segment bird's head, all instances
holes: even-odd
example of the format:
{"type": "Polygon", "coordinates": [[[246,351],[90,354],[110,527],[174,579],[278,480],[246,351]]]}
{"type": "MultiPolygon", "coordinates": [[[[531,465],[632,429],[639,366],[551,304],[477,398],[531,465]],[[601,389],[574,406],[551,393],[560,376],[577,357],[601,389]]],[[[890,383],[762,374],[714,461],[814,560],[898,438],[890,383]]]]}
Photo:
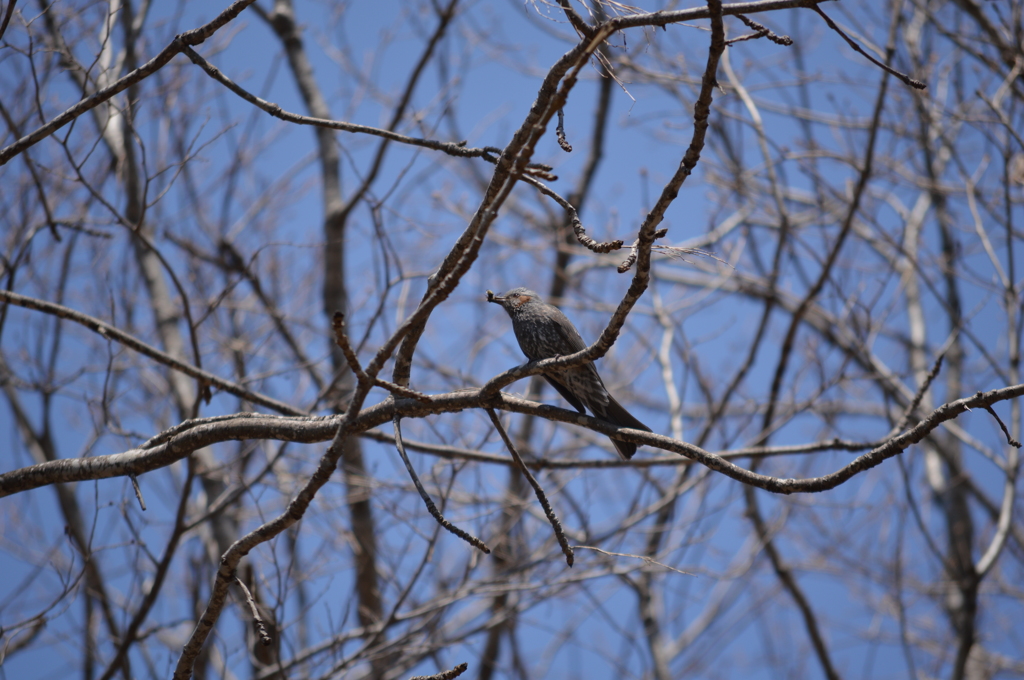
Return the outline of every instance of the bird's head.
{"type": "Polygon", "coordinates": [[[508,291],[501,295],[494,295],[492,291],[487,291],[487,301],[499,304],[511,315],[515,313],[520,308],[532,302],[541,302],[539,295],[533,291],[523,287],[519,287],[508,291]]]}

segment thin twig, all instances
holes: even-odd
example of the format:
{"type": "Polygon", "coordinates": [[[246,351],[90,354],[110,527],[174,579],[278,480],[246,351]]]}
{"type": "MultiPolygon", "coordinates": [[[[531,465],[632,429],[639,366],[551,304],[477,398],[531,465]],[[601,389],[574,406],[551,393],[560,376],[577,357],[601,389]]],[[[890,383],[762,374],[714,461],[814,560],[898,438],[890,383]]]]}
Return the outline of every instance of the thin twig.
{"type": "Polygon", "coordinates": [[[893,434],[900,432],[909,424],[912,417],[932,383],[939,373],[944,359],[945,353],[941,353],[936,359],[931,370],[915,394],[913,399],[906,409],[902,417],[897,425],[893,430],[893,434]]]}
{"type": "Polygon", "coordinates": [[[726,45],[730,46],[740,42],[754,40],[767,36],[767,29],[764,31],[758,31],[754,33],[745,34],[731,39],[726,40],[726,45]]]}
{"type": "Polygon", "coordinates": [[[1007,427],[991,406],[986,404],[982,407],[989,412],[999,425],[1007,439],[1009,445],[1019,449],[1023,445],[1012,437],[1007,427]]]}
{"type": "Polygon", "coordinates": [[[360,383],[370,379],[363,370],[345,332],[344,315],[341,311],[336,311],[332,318],[332,329],[334,333],[335,342],[342,352],[349,366],[360,383]]]}
{"type": "Polygon", "coordinates": [[[651,557],[637,554],[608,551],[593,546],[577,545],[578,549],[590,550],[606,556],[631,558],[641,560],[647,565],[660,567],[668,571],[687,576],[695,576],[694,573],[685,571],[657,561],[651,557]]]}
{"type": "Polygon", "coordinates": [[[866,52],[853,40],[848,36],[815,4],[810,7],[821,16],[826,22],[829,27],[835,31],[849,44],[852,49],[866,57],[870,61],[884,70],[888,73],[896,77],[908,85],[920,90],[926,89],[926,84],[910,77],[877,60],[866,52]]]}
{"type": "Polygon", "coordinates": [[[607,253],[622,248],[623,242],[621,239],[608,242],[598,242],[588,236],[578,216],[577,212],[573,209],[570,213],[570,217],[571,225],[579,243],[590,250],[596,253],[607,253]]]}
{"type": "Polygon", "coordinates": [[[440,526],[486,554],[490,554],[490,549],[479,539],[458,528],[446,520],[433,502],[420,481],[405,450],[402,439],[400,423],[400,417],[396,416],[393,421],[396,447],[417,490],[424,502],[430,515],[437,521],[440,526]]]}
{"type": "Polygon", "coordinates": [[[432,404],[432,399],[427,395],[417,391],[377,377],[374,381],[374,385],[382,388],[391,392],[394,396],[414,399],[425,404],[432,404]]]}
{"type": "MultiPolygon", "coordinates": [[[[631,246],[631,253],[619,266],[617,270],[620,274],[625,273],[631,269],[637,260],[640,240],[638,238],[631,246]]],[[[663,228],[655,232],[654,236],[655,240],[665,237],[668,232],[668,228],[663,228]]]]}
{"type": "MultiPolygon", "coordinates": [[[[741,13],[734,15],[741,20],[746,25],[756,31],[756,37],[767,37],[770,41],[783,46],[791,46],[793,43],[793,39],[786,35],[779,36],[766,27],[750,19],[741,13]]],[[[734,42],[741,39],[737,38],[729,42],[734,42]]]]}
{"type": "Polygon", "coordinates": [[[256,625],[256,629],[262,645],[269,646],[272,644],[272,639],[267,630],[264,622],[258,610],[258,607],[246,585],[236,575],[235,580],[237,584],[242,590],[254,621],[256,625]]]}
{"type": "Polygon", "coordinates": [[[579,243],[595,253],[607,253],[621,248],[623,244],[622,239],[606,242],[598,242],[587,235],[575,207],[567,200],[534,177],[529,175],[522,175],[523,181],[535,187],[543,194],[551,198],[561,207],[569,213],[571,225],[579,243]]]}
{"type": "Polygon", "coordinates": [[[564,128],[564,109],[560,108],[557,113],[558,121],[556,127],[556,135],[558,144],[562,150],[568,153],[572,152],[572,145],[567,140],[564,128]]]}
{"type": "Polygon", "coordinates": [[[534,490],[554,531],[556,537],[569,567],[573,567],[574,559],[573,550],[565,536],[559,521],[553,511],[543,490],[522,459],[493,409],[487,408],[487,413],[518,466],[534,490]]]}
{"type": "Polygon", "coordinates": [[[129,478],[133,487],[134,492],[139,503],[142,511],[146,511],[147,507],[143,498],[140,487],[138,483],[137,476],[134,474],[129,474],[129,478]]]}

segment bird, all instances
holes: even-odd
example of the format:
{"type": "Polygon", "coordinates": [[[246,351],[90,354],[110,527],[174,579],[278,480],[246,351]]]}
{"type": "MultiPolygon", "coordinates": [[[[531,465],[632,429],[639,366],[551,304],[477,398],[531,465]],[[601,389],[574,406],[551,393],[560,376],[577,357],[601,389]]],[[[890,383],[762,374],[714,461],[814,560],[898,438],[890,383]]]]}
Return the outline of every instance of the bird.
{"type": "MultiPolygon", "coordinates": [[[[553,305],[545,303],[537,293],[524,287],[518,287],[498,296],[487,290],[487,300],[501,305],[511,318],[514,332],[520,347],[527,358],[533,361],[561,356],[567,356],[585,349],[587,345],[576,328],[563,312],[553,305]]],[[[588,408],[595,416],[615,425],[652,432],[649,428],[632,415],[614,399],[605,386],[593,361],[572,367],[545,371],[542,375],[566,401],[580,413],[585,413],[588,408]]],[[[623,460],[630,460],[638,447],[633,443],[610,439],[623,460]]]]}

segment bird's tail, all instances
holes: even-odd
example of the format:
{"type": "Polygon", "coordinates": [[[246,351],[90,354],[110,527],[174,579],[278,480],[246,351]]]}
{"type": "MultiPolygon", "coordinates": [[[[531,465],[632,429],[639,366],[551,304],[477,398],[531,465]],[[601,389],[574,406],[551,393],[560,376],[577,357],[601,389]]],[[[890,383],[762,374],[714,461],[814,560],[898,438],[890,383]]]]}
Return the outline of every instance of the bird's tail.
{"type": "MultiPolygon", "coordinates": [[[[599,414],[602,419],[619,426],[651,432],[652,430],[637,419],[622,406],[609,394],[609,399],[603,413],[599,414]]],[[[624,459],[629,460],[635,454],[637,446],[633,443],[610,439],[618,452],[624,459]]]]}

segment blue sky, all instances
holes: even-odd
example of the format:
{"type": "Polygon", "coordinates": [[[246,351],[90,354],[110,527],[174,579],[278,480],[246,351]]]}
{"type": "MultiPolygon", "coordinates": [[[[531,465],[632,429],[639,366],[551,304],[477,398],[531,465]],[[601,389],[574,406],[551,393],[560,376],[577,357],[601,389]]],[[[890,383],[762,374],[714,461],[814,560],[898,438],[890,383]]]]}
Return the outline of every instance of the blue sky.
{"type": "MultiPolygon", "coordinates": [[[[181,55],[142,88],[167,94],[144,102],[140,132],[155,190],[168,190],[149,212],[157,232],[189,239],[210,253],[224,234],[258,262],[311,357],[327,362],[326,325],[319,300],[322,207],[312,130],[275,120],[229,94],[181,55]],[[176,175],[175,137],[191,141],[196,177],[176,175]],[[175,101],[174,75],[195,106],[168,121],[153,114],[175,101]],[[236,147],[252,155],[230,191],[228,169],[236,147]]],[[[665,628],[678,635],[724,586],[730,603],[718,624],[672,667],[691,677],[816,677],[818,672],[797,614],[765,565],[734,580],[723,578],[751,536],[738,483],[715,474],[677,509],[667,560],[682,573],[658,577],[675,618],[665,628]]],[[[892,617],[878,615],[885,597],[885,564],[868,564],[858,590],[847,576],[862,553],[926,550],[903,514],[884,514],[905,493],[895,460],[828,494],[783,500],[759,494],[764,514],[790,523],[779,543],[796,564],[802,584],[828,624],[830,640],[845,677],[906,677],[892,617]],[[816,543],[847,528],[850,543],[828,547],[816,543]]],[[[347,236],[352,335],[369,334],[363,360],[420,297],[430,274],[481,199],[473,173],[488,177],[489,164],[393,146],[373,192],[383,208],[355,212],[347,236]],[[371,329],[379,294],[402,271],[406,280],[388,289],[386,311],[371,329]]],[[[402,133],[502,147],[523,119],[546,69],[570,47],[568,26],[554,10],[513,1],[464,4],[455,38],[442,44],[450,67],[429,66],[413,97],[417,120],[400,127],[402,133]]],[[[496,223],[476,267],[430,321],[413,374],[413,387],[430,393],[476,384],[522,360],[506,316],[483,297],[523,283],[544,291],[550,286],[551,240],[542,223],[555,207],[521,184],[496,223]]],[[[315,73],[335,118],[381,128],[435,20],[401,2],[300,3],[296,12],[315,73]]],[[[617,575],[589,582],[587,588],[549,585],[599,564],[599,555],[580,550],[576,569],[569,573],[550,544],[528,577],[544,584],[521,622],[520,646],[535,651],[538,677],[620,677],[649,671],[638,628],[634,595],[617,575]],[[579,626],[566,644],[553,633],[575,616],[579,626]]],[[[611,126],[605,156],[582,216],[591,237],[630,239],[690,139],[693,88],[678,83],[679,96],[624,73],[612,91],[611,126]]],[[[674,259],[654,265],[666,274],[638,307],[613,353],[601,361],[616,393],[657,432],[669,431],[659,370],[651,355],[662,336],[652,317],[655,291],[677,319],[677,347],[696,354],[710,375],[730,375],[742,359],[762,306],[748,298],[674,285],[666,275],[693,271],[674,259]]],[[[779,108],[797,103],[795,51],[760,40],[729,47],[730,62],[759,103],[783,180],[794,190],[813,190],[812,164],[837,188],[848,187],[856,172],[841,158],[800,153],[801,126],[779,108]]],[[[810,12],[785,11],[762,20],[801,41],[811,107],[825,116],[867,121],[881,75],[810,12]]],[[[666,216],[667,243],[683,243],[715,227],[736,208],[707,175],[728,175],[728,150],[755,168],[761,156],[737,95],[716,91],[716,116],[704,158],[666,216]],[[723,129],[737,147],[723,148],[723,129]]],[[[160,513],[174,507],[182,470],[145,477],[150,511],[141,519],[125,479],[79,484],[75,494],[93,510],[96,532],[110,554],[111,585],[130,595],[144,588],[145,555],[135,552],[139,565],[117,563],[133,517],[146,541],[161,547],[167,527],[160,513]]],[[[673,472],[657,468],[646,477],[611,470],[542,474],[564,522],[589,538],[611,533],[631,503],[651,503],[673,472]]],[[[296,113],[305,113],[274,34],[249,10],[197,50],[243,87],[296,113]]],[[[414,569],[435,526],[406,487],[401,463],[390,446],[366,442],[368,469],[382,484],[378,520],[395,574],[414,569]]],[[[59,430],[58,449],[65,456],[118,452],[137,442],[130,436],[89,438],[92,414],[81,398],[102,383],[105,369],[92,354],[65,346],[66,371],[84,373],[59,396],[68,426],[59,430]]],[[[134,285],[124,233],[100,223],[117,237],[111,246],[91,244],[70,257],[83,283],[70,289],[66,305],[98,313],[96,302],[134,285]],[[90,279],[93,267],[110,273],[90,279]]],[[[592,341],[629,283],[607,263],[579,251],[572,262],[579,269],[561,306],[592,341]]],[[[572,155],[559,150],[550,129],[533,158],[555,167],[554,190],[569,193],[586,159],[599,77],[588,68],[565,109],[572,155]]],[[[17,545],[0,552],[0,567],[16,584],[50,545],[72,562],[51,489],[0,502],[7,519],[38,527],[38,541],[23,559],[17,545]]],[[[697,26],[629,32],[616,48],[668,73],[698,74],[706,54],[706,21],[697,26]],[[678,59],[674,64],[654,61],[655,45],[678,59]]],[[[454,519],[481,533],[493,525],[508,472],[494,465],[457,469],[414,453],[420,474],[488,497],[482,508],[456,503],[454,519]]],[[[858,298],[825,297],[821,304],[837,314],[859,302],[899,299],[900,283],[862,240],[845,250],[844,283],[858,298]]],[[[317,564],[311,583],[316,637],[353,623],[350,572],[317,564]]],[[[500,440],[484,431],[484,414],[464,412],[406,423],[406,436],[501,453],[500,440]]],[[[335,479],[302,522],[300,550],[312,563],[345,529],[344,489],[335,479]]],[[[301,404],[315,391],[300,370],[285,369],[269,339],[247,358],[260,390],[301,404]]],[[[798,417],[774,436],[772,444],[803,443],[825,435],[869,439],[885,434],[887,423],[873,414],[826,424],[814,416],[798,417]]],[[[986,255],[972,243],[965,255],[979,277],[963,294],[978,338],[999,332],[1001,318],[986,255]]],[[[155,4],[144,44],[147,59],[179,32],[209,21],[220,5],[155,4]]],[[[744,389],[746,401],[764,398],[788,318],[777,314],[744,389]]],[[[66,677],[70,660],[41,650],[17,655],[0,669],[5,677],[66,677]]],[[[810,476],[839,468],[848,453],[768,461],[763,470],[781,476],[810,476]]],[[[376,147],[375,141],[341,133],[344,191],[356,185],[376,147]]],[[[460,541],[442,538],[424,578],[453,569],[486,570],[460,541]]],[[[224,328],[212,319],[199,334],[208,369],[231,375],[224,328]]],[[[882,44],[887,14],[828,6],[861,36],[882,44]]],[[[816,140],[827,153],[863,152],[864,131],[814,126],[816,140]]],[[[188,279],[198,310],[223,281],[188,268],[186,255],[167,245],[171,263],[188,279]]],[[[225,646],[228,666],[244,675],[245,655],[233,639],[245,614],[235,609],[218,624],[215,643],[225,646]]],[[[175,422],[169,404],[125,416],[125,428],[146,437],[175,422]]],[[[835,224],[811,223],[799,235],[809,277],[817,271],[814,256],[835,234],[835,224]]],[[[259,485],[249,498],[249,527],[275,513],[285,498],[259,485]]],[[[39,329],[19,309],[4,338],[5,345],[39,347],[39,329]]],[[[672,359],[685,405],[699,409],[703,397],[679,350],[672,359]]],[[[0,409],[0,432],[7,432],[8,468],[30,464],[7,409],[0,409]]],[[[786,388],[794,399],[810,397],[820,382],[812,361],[794,372],[786,388]]],[[[752,422],[713,435],[708,448],[747,446],[758,429],[752,422]]],[[[872,201],[910,204],[920,189],[890,177],[872,201]]],[[[997,498],[1002,477],[976,455],[969,463],[978,483],[997,498]]],[[[903,370],[902,337],[873,337],[878,356],[903,370]]],[[[323,446],[289,447],[286,458],[298,474],[316,462],[323,446]]],[[[627,553],[640,546],[649,522],[599,548],[627,553]]],[[[117,309],[152,343],[142,292],[135,307],[117,309]]],[[[56,113],[75,99],[74,88],[57,78],[46,111],[56,113]]],[[[878,153],[914,165],[914,151],[885,134],[878,153]]],[[[969,414],[962,422],[995,448],[1000,436],[990,422],[969,414]]],[[[82,614],[72,607],[47,631],[58,645],[82,614]]],[[[523,528],[535,549],[550,539],[543,519],[528,517],[523,528]]],[[[187,620],[182,603],[162,597],[152,618],[187,620]]],[[[444,652],[452,666],[479,653],[480,637],[444,652]]],[[[252,560],[269,566],[287,553],[279,540],[253,553],[252,560]]],[[[781,287],[797,296],[808,286],[795,261],[781,287]]],[[[570,443],[564,428],[541,424],[536,442],[570,443]]],[[[963,151],[973,173],[988,153],[979,136],[963,151]]],[[[287,619],[299,615],[288,583],[274,585],[287,619]]],[[[932,600],[907,603],[909,610],[947,626],[932,600]]],[[[54,245],[39,241],[40,269],[61,267],[54,245]]],[[[1000,384],[973,352],[978,390],[1000,384]]],[[[237,411],[236,400],[218,394],[202,415],[237,411]]],[[[895,126],[910,98],[897,91],[885,120],[895,126]]],[[[895,234],[902,217],[884,206],[872,212],[895,234]]],[[[826,352],[822,372],[833,377],[847,358],[826,352]]],[[[47,282],[26,278],[19,292],[47,296],[47,282]]],[[[244,322],[266,334],[267,318],[243,307],[244,322]]],[[[933,347],[945,338],[939,312],[929,325],[933,347]]],[[[744,245],[738,237],[716,247],[723,260],[744,245]]],[[[43,141],[33,152],[60,164],[55,146],[43,141]]],[[[758,271],[746,255],[734,261],[738,276],[758,271]]],[[[175,660],[169,652],[151,662],[159,675],[175,660]]],[[[591,445],[571,454],[596,459],[608,453],[591,445]]],[[[880,399],[867,380],[857,384],[869,404],[880,399]]],[[[1012,655],[1014,641],[1001,637],[992,647],[1012,655]]],[[[922,247],[931,259],[939,248],[930,233],[922,247]]],[[[850,397],[845,385],[822,394],[822,398],[850,397]]],[[[957,70],[939,54],[935,74],[957,70]]],[[[703,423],[688,416],[683,425],[687,437],[703,423]]],[[[129,399],[142,399],[130,383],[119,387],[129,399]]],[[[921,459],[908,457],[907,466],[920,478],[921,459]]],[[[927,561],[918,578],[939,578],[927,561]]],[[[91,120],[70,134],[92,136],[91,120]]],[[[224,445],[217,454],[229,459],[239,449],[224,445]]],[[[897,310],[890,328],[906,329],[897,310]]],[[[86,331],[67,329],[72,338],[88,338],[86,331]]],[[[549,390],[542,400],[564,406],[549,390]]],[[[93,45],[75,45],[83,59],[93,45]]],[[[489,600],[468,597],[465,608],[489,600]]],[[[21,172],[13,162],[0,173],[21,172]]]]}

